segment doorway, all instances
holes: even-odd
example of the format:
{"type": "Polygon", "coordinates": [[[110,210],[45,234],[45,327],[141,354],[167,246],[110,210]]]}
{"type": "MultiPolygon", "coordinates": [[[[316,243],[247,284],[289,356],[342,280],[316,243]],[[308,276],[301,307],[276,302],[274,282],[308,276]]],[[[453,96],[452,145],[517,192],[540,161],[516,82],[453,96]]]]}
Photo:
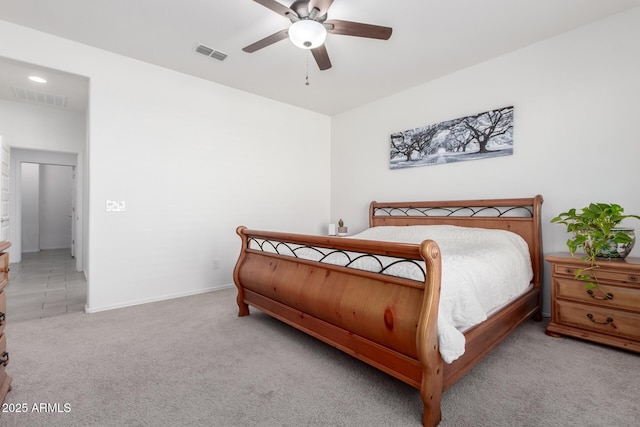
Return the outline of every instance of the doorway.
{"type": "Polygon", "coordinates": [[[68,248],[75,261],[75,271],[84,272],[83,217],[83,210],[76,207],[83,206],[82,154],[67,153],[11,148],[10,208],[11,212],[10,234],[14,237],[10,254],[12,261],[17,263],[21,261],[23,253],[32,253],[42,249],[60,249],[68,248]]]}
{"type": "Polygon", "coordinates": [[[43,250],[67,250],[72,257],[75,237],[73,233],[74,191],[74,179],[75,171],[73,166],[32,163],[22,163],[21,167],[22,219],[22,234],[21,239],[22,253],[31,253],[43,250]]]}

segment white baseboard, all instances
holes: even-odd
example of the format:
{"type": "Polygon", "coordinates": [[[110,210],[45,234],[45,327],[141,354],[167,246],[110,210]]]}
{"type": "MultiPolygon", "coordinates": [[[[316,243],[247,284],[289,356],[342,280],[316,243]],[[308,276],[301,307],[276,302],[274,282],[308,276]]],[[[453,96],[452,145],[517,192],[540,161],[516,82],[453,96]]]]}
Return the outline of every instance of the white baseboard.
{"type": "Polygon", "coordinates": [[[235,284],[226,284],[224,285],[215,286],[198,290],[161,296],[157,297],[140,300],[131,301],[124,303],[109,306],[95,307],[89,307],[85,304],[85,313],[94,313],[133,306],[166,300],[190,296],[233,288],[235,284]]]}

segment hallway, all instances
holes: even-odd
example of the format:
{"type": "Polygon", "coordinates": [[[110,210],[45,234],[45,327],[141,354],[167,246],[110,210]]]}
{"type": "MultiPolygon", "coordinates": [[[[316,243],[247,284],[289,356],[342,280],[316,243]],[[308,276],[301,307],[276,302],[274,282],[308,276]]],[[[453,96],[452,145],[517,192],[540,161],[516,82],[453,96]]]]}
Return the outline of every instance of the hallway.
{"type": "Polygon", "coordinates": [[[9,283],[5,289],[7,298],[7,318],[11,321],[50,317],[72,312],[83,312],[86,304],[87,284],[83,272],[76,272],[76,260],[70,256],[70,249],[58,249],[22,254],[22,263],[10,263],[9,283]]]}

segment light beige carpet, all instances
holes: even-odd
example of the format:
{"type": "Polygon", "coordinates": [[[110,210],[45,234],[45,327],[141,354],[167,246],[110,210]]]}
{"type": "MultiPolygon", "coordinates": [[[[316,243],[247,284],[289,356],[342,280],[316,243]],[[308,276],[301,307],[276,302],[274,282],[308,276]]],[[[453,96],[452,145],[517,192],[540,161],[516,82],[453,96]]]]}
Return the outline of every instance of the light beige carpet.
{"type": "MultiPolygon", "coordinates": [[[[253,309],[251,316],[238,319],[234,288],[229,290],[92,314],[75,313],[47,319],[11,322],[10,313],[6,332],[11,360],[7,368],[15,380],[0,415],[0,426],[421,426],[422,407],[418,391],[352,358],[253,309]],[[14,412],[19,404],[27,412],[14,412]]],[[[524,325],[469,374],[443,395],[443,426],[637,426],[639,422],[640,355],[570,339],[556,339],[544,336],[544,324],[531,321],[524,325]]]]}

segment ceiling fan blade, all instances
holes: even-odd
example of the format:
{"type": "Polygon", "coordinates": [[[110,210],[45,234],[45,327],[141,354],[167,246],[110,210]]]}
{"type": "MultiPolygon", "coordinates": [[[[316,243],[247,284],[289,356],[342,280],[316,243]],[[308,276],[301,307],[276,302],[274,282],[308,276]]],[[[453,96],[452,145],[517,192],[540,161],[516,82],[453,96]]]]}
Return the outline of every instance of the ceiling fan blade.
{"type": "Polygon", "coordinates": [[[298,14],[293,10],[283,5],[275,0],[253,0],[256,2],[290,20],[291,15],[298,19],[298,14]]]}
{"type": "Polygon", "coordinates": [[[332,65],[327,52],[325,45],[324,44],[316,48],[310,50],[318,65],[320,70],[326,70],[332,67],[332,65]]]}
{"type": "Polygon", "coordinates": [[[309,3],[308,8],[310,13],[315,8],[319,10],[317,16],[321,16],[325,15],[332,4],[334,0],[310,0],[309,3]]]}
{"type": "Polygon", "coordinates": [[[388,27],[374,25],[348,21],[338,20],[327,20],[324,26],[333,26],[333,28],[327,28],[327,32],[333,34],[345,35],[377,39],[388,40],[392,33],[392,28],[388,27]]]}
{"type": "Polygon", "coordinates": [[[258,50],[271,45],[288,37],[288,29],[284,29],[273,34],[250,45],[249,45],[242,49],[243,51],[248,53],[252,53],[258,50]]]}

